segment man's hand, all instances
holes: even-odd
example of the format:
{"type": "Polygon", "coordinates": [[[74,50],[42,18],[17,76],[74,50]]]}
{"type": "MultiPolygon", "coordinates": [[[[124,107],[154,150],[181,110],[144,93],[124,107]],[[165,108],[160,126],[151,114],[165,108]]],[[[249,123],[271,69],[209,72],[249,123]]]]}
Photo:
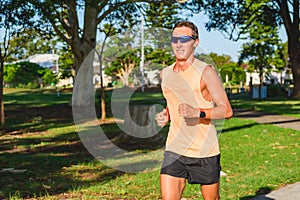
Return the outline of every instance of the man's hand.
{"type": "Polygon", "coordinates": [[[167,110],[165,108],[163,111],[157,114],[155,119],[156,119],[158,126],[163,127],[168,123],[169,119],[169,115],[167,110]]]}
{"type": "Polygon", "coordinates": [[[188,104],[184,103],[182,104],[180,104],[178,110],[180,116],[186,118],[199,118],[199,109],[193,107],[188,104]]]}

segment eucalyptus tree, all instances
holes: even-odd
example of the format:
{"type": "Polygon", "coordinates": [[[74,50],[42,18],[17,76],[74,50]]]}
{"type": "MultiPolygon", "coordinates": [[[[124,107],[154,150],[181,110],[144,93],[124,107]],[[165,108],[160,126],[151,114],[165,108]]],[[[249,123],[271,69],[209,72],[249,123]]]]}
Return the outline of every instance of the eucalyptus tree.
{"type": "MultiPolygon", "coordinates": [[[[107,0],[103,1],[95,0],[64,0],[60,1],[48,0],[31,0],[37,9],[42,21],[47,25],[51,24],[51,26],[60,37],[64,41],[70,46],[74,56],[74,61],[75,71],[78,72],[83,64],[88,68],[92,68],[92,61],[97,39],[97,31],[98,25],[104,22],[110,15],[114,15],[116,19],[129,19],[126,23],[118,24],[122,29],[122,24],[127,25],[133,20],[140,17],[139,6],[137,6],[140,2],[161,3],[165,3],[171,6],[175,1],[156,0],[158,1],[148,0],[135,1],[131,0],[113,0],[109,1],[107,0]]],[[[79,85],[76,101],[75,100],[74,105],[81,105],[85,94],[81,93],[81,91],[87,91],[79,85]]],[[[91,70],[82,70],[83,73],[90,73],[77,78],[79,82],[91,82],[91,70]]]]}
{"type": "MultiPolygon", "coordinates": [[[[18,37],[22,31],[26,29],[31,29],[29,28],[35,24],[33,18],[35,14],[34,10],[33,10],[31,5],[26,1],[2,0],[0,3],[0,28],[1,32],[0,41],[0,126],[0,132],[5,132],[5,114],[4,110],[3,89],[3,81],[4,63],[9,55],[14,53],[10,48],[11,39],[14,37],[18,37]]],[[[27,37],[23,37],[18,45],[21,47],[25,45],[27,37]]]]}

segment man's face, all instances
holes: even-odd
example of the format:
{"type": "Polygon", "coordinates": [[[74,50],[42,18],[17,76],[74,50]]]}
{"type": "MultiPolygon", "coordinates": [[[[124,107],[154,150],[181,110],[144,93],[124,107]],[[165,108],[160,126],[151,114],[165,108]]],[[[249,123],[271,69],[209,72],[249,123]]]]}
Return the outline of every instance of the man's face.
{"type": "Polygon", "coordinates": [[[194,38],[193,40],[192,36],[192,32],[191,28],[187,27],[178,27],[173,30],[172,39],[172,48],[177,60],[182,61],[186,61],[192,56],[194,56],[194,50],[198,44],[199,42],[199,40],[194,38]]]}

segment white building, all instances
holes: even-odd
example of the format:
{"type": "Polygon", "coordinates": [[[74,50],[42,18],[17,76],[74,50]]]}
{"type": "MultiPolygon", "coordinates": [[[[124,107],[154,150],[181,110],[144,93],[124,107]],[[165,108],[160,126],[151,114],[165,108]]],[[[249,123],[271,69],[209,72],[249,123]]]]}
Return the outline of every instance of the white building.
{"type": "MultiPolygon", "coordinates": [[[[277,72],[275,66],[272,67],[274,68],[270,71],[272,72],[264,73],[263,78],[263,83],[267,84],[268,85],[273,84],[277,85],[278,84],[282,84],[282,85],[286,84],[286,82],[291,80],[293,79],[292,76],[291,70],[290,68],[286,68],[281,72],[277,72]]],[[[252,78],[252,85],[259,85],[260,83],[259,73],[257,72],[246,72],[246,85],[249,86],[251,78],[252,78]]]]}
{"type": "Polygon", "coordinates": [[[58,61],[59,57],[59,55],[55,54],[37,54],[30,56],[26,59],[28,62],[35,63],[43,67],[49,68],[53,66],[55,66],[57,67],[56,71],[59,71],[58,61]]]}

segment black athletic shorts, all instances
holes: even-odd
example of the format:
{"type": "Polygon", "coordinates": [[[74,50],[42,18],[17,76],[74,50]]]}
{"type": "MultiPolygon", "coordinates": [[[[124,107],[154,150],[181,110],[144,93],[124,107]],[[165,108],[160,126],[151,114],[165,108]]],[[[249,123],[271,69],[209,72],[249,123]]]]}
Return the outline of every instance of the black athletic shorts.
{"type": "Polygon", "coordinates": [[[177,154],[169,151],[165,151],[164,158],[160,174],[165,174],[176,177],[186,178],[190,184],[211,184],[219,182],[220,178],[220,173],[221,169],[220,162],[220,154],[215,156],[203,158],[195,158],[183,156],[177,154]]]}

